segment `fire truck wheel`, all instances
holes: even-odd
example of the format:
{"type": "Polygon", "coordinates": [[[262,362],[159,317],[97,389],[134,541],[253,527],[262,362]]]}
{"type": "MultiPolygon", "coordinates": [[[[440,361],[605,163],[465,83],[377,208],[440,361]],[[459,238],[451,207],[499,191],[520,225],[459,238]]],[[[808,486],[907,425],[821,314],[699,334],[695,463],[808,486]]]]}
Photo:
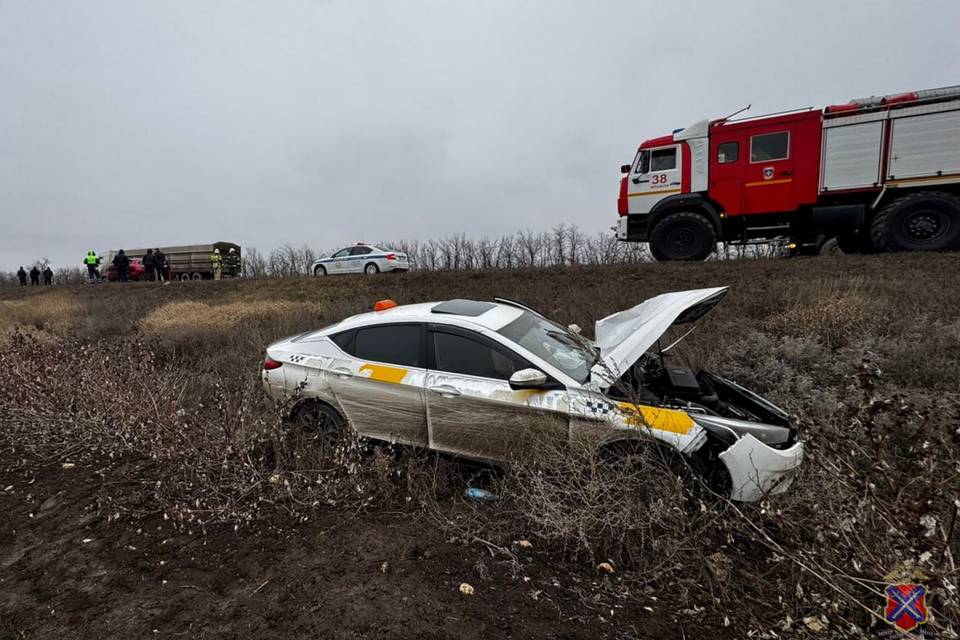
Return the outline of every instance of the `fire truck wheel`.
{"type": "Polygon", "coordinates": [[[715,248],[715,230],[711,222],[702,215],[692,212],[678,212],[667,215],[656,224],[650,235],[650,251],[658,261],[678,260],[685,261],[700,261],[706,259],[715,248]]]}
{"type": "Polygon", "coordinates": [[[871,224],[871,237],[874,245],[881,251],[937,251],[960,248],[960,198],[952,194],[941,192],[918,192],[894,200],[880,210],[871,224]]]}

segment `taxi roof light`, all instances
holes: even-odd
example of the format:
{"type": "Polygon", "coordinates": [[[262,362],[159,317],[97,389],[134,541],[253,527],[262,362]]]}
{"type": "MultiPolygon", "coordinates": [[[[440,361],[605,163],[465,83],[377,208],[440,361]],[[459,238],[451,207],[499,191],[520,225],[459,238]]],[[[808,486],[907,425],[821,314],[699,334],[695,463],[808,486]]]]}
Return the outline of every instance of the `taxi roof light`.
{"type": "Polygon", "coordinates": [[[380,300],[374,303],[374,311],[384,311],[398,306],[396,302],[390,299],[380,300]]]}

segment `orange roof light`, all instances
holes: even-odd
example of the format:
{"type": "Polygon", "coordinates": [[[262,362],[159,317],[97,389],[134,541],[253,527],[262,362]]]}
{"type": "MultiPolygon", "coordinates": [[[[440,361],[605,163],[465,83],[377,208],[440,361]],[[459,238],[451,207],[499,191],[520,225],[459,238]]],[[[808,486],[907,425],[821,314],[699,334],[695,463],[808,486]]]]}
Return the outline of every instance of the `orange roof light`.
{"type": "Polygon", "coordinates": [[[396,302],[392,300],[388,299],[384,299],[376,302],[374,306],[374,311],[384,311],[398,306],[396,302]]]}

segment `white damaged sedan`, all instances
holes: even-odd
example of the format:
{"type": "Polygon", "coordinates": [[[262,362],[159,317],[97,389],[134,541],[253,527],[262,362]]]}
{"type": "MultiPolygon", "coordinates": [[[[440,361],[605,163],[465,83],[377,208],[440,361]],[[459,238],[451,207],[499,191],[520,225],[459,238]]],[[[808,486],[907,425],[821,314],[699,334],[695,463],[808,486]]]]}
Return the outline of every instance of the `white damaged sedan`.
{"type": "Polygon", "coordinates": [[[391,301],[378,302],[373,312],[358,315],[321,330],[282,340],[268,346],[262,372],[263,387],[272,400],[289,404],[294,415],[307,416],[321,427],[340,430],[347,424],[362,436],[419,446],[478,460],[501,462],[512,460],[533,440],[566,443],[585,438],[602,447],[654,438],[683,455],[719,491],[737,501],[752,501],[787,491],[801,462],[803,448],[782,409],[736,383],[706,371],[695,372],[669,362],[669,355],[652,348],[671,326],[697,321],[726,295],[726,287],[666,293],[596,322],[594,342],[582,337],[576,327],[567,328],[518,303],[498,298],[495,302],[460,300],[399,306],[391,301]]]}

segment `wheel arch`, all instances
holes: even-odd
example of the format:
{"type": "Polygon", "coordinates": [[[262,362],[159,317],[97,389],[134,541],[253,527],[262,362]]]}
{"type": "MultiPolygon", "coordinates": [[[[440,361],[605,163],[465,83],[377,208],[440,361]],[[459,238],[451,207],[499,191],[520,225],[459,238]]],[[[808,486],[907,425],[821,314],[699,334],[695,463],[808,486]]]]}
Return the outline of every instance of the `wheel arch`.
{"type": "Polygon", "coordinates": [[[721,220],[718,207],[700,193],[688,193],[668,196],[657,202],[651,210],[649,216],[648,229],[652,230],[660,220],[668,214],[680,211],[685,211],[699,213],[711,222],[718,237],[721,236],[721,220]]]}

